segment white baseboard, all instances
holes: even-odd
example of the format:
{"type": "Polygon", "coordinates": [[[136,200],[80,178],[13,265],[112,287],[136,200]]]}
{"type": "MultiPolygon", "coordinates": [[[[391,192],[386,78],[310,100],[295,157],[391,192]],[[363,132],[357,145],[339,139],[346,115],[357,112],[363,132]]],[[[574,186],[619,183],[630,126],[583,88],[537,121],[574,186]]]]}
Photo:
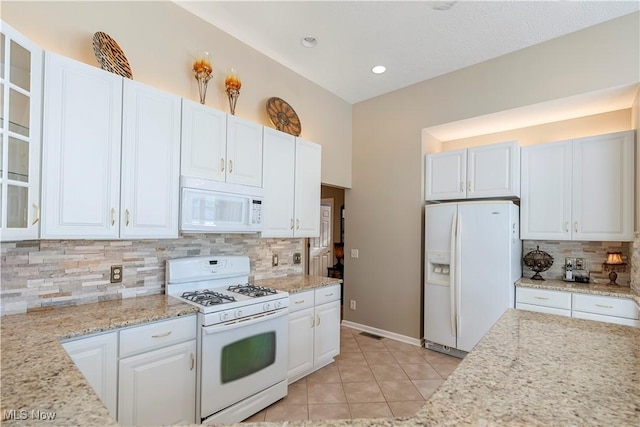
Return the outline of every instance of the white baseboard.
{"type": "Polygon", "coordinates": [[[344,320],[340,323],[343,326],[380,336],[420,347],[423,345],[420,339],[409,337],[391,332],[352,322],[344,320]]]}

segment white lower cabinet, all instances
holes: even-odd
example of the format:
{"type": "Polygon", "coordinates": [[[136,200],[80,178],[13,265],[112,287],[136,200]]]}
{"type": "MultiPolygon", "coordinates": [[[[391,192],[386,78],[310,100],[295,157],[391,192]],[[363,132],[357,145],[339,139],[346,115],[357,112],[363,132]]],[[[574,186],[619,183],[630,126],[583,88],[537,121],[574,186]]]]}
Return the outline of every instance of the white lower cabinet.
{"type": "Polygon", "coordinates": [[[629,299],[625,299],[595,295],[573,294],[573,309],[572,313],[573,317],[632,326],[640,327],[640,313],[635,303],[629,299]]]}
{"type": "Polygon", "coordinates": [[[516,301],[515,308],[525,310],[605,322],[640,327],[640,311],[635,303],[631,299],[549,290],[521,287],[516,287],[516,301]]]}
{"type": "Polygon", "coordinates": [[[340,285],[334,285],[290,295],[289,334],[289,363],[288,378],[291,383],[332,362],[334,358],[340,351],[340,285]]]}
{"type": "Polygon", "coordinates": [[[148,425],[191,424],[195,423],[196,363],[196,324],[195,315],[147,324],[122,330],[120,334],[119,387],[118,394],[118,422],[122,425],[148,425]]]}
{"type": "Polygon", "coordinates": [[[117,331],[70,340],[61,344],[106,407],[113,418],[116,418],[117,408],[117,396],[118,336],[117,331]]]}

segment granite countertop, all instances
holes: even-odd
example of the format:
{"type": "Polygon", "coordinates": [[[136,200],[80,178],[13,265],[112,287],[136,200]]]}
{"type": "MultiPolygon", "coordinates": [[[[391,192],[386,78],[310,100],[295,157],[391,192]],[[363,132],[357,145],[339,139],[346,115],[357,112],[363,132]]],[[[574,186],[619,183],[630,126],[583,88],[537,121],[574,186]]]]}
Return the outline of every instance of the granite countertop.
{"type": "MultiPolygon", "coordinates": [[[[637,425],[640,420],[640,329],[630,327],[518,310],[508,310],[427,402],[415,417],[403,418],[303,421],[289,425],[327,426],[502,425],[510,426],[571,425],[637,425]]],[[[1,386],[2,410],[50,411],[57,415],[46,423],[62,425],[117,425],[59,343],[63,339],[194,313],[196,308],[163,295],[157,295],[5,316],[1,319],[2,357],[1,386]]],[[[339,283],[339,279],[316,278],[312,276],[291,276],[290,280],[268,279],[260,284],[278,280],[280,290],[289,285],[293,292],[339,283]]],[[[38,420],[30,419],[25,421],[2,421],[6,425],[33,424],[38,420]]],[[[283,423],[254,423],[254,425],[275,427],[283,423]]]]}
{"type": "Polygon", "coordinates": [[[567,282],[562,280],[548,279],[541,281],[523,277],[514,283],[517,286],[553,290],[569,292],[590,294],[632,299],[640,306],[640,296],[632,288],[624,286],[610,286],[599,283],[589,283],[567,282]]]}
{"type": "Polygon", "coordinates": [[[509,309],[499,320],[426,403],[416,416],[424,425],[525,426],[640,426],[640,329],[624,326],[519,310],[509,309]]]}
{"type": "Polygon", "coordinates": [[[3,425],[25,425],[42,422],[32,418],[32,410],[55,413],[55,419],[47,420],[46,424],[71,425],[117,425],[58,341],[65,339],[195,313],[198,308],[163,295],[155,295],[143,297],[109,301],[64,308],[43,309],[23,314],[4,316],[0,319],[1,355],[0,391],[2,411],[26,410],[28,418],[23,421],[2,420],[3,425]]]}
{"type": "Polygon", "coordinates": [[[255,280],[253,282],[254,284],[292,293],[300,292],[320,287],[328,286],[343,283],[342,279],[333,278],[309,275],[293,275],[291,276],[286,276],[255,280]]]}

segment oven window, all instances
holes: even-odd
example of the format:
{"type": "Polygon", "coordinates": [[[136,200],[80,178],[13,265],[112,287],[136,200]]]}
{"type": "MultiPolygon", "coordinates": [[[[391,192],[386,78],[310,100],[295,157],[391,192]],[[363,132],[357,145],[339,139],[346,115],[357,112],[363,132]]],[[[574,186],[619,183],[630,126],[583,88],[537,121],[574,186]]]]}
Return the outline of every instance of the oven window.
{"type": "Polygon", "coordinates": [[[221,378],[223,384],[248,376],[274,363],[276,354],[276,335],[274,331],[269,332],[257,335],[229,344],[222,349],[221,378]]]}

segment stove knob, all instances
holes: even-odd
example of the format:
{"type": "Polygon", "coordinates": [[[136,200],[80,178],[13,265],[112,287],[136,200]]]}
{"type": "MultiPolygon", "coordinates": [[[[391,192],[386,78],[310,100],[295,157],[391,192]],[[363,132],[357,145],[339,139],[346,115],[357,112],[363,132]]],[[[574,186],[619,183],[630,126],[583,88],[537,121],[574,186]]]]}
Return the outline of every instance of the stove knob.
{"type": "Polygon", "coordinates": [[[274,304],[274,308],[278,309],[279,308],[280,308],[282,304],[281,301],[275,301],[274,304]]]}
{"type": "Polygon", "coordinates": [[[225,321],[228,320],[229,316],[229,313],[227,312],[223,312],[219,314],[221,315],[219,316],[221,321],[225,321]]]}
{"type": "Polygon", "coordinates": [[[234,316],[237,318],[240,318],[242,315],[242,310],[238,309],[234,312],[234,316]]]}
{"type": "Polygon", "coordinates": [[[271,304],[269,303],[265,303],[263,306],[263,310],[266,311],[272,310],[271,309],[271,304]]]}

